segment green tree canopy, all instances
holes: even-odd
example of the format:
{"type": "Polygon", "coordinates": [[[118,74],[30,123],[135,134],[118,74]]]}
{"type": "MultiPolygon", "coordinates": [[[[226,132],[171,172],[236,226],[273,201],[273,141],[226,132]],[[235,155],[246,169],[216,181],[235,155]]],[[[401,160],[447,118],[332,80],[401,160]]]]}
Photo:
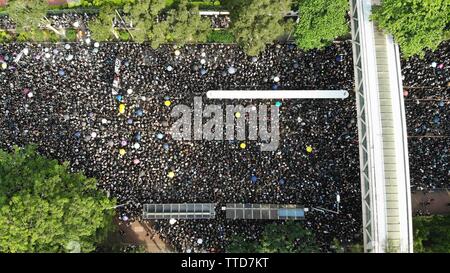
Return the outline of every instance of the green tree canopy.
{"type": "Polygon", "coordinates": [[[134,41],[139,42],[150,41],[152,48],[158,48],[162,43],[171,42],[181,46],[187,43],[196,43],[206,42],[209,33],[211,29],[209,20],[200,16],[198,7],[193,5],[187,0],[176,1],[172,8],[166,12],[167,0],[142,0],[132,4],[126,5],[124,9],[128,19],[132,21],[134,26],[130,31],[133,37],[134,41]]]}
{"type": "Polygon", "coordinates": [[[228,252],[233,253],[310,253],[319,251],[319,249],[312,233],[297,222],[293,221],[289,221],[284,223],[276,223],[267,225],[261,236],[259,243],[245,240],[240,236],[236,236],[232,238],[230,244],[227,249],[228,252]]]}
{"type": "Polygon", "coordinates": [[[383,0],[382,5],[378,7],[374,7],[372,18],[377,22],[380,28],[384,29],[393,35],[396,41],[400,46],[405,58],[414,55],[424,56],[424,50],[428,49],[435,50],[443,40],[449,37],[449,30],[445,28],[450,25],[450,0],[383,0]]]}
{"type": "Polygon", "coordinates": [[[267,44],[272,43],[283,35],[288,25],[284,19],[285,14],[291,10],[291,0],[227,0],[224,5],[230,10],[231,16],[231,30],[235,37],[237,42],[244,50],[248,55],[255,56],[264,51],[267,44]]]}
{"type": "Polygon", "coordinates": [[[414,240],[414,251],[417,252],[446,253],[450,253],[450,215],[445,216],[439,215],[433,216],[422,216],[413,218],[414,240]]]}
{"type": "Polygon", "coordinates": [[[48,7],[47,2],[40,0],[18,0],[14,1],[8,1],[5,11],[6,11],[9,17],[15,24],[17,33],[35,31],[39,28],[39,24],[43,21],[42,20],[46,15],[48,7]]]}
{"type": "Polygon", "coordinates": [[[88,23],[88,27],[91,33],[93,39],[97,41],[106,41],[110,39],[114,34],[118,39],[118,35],[115,30],[113,22],[116,14],[116,10],[110,5],[104,5],[100,10],[98,15],[96,19],[92,20],[88,23]]]}
{"type": "Polygon", "coordinates": [[[167,22],[169,26],[169,42],[173,42],[181,46],[185,45],[187,43],[191,43],[195,42],[200,43],[206,42],[208,35],[211,30],[211,24],[210,20],[205,18],[201,18],[198,7],[190,4],[188,0],[182,0],[178,3],[176,8],[169,11],[167,18],[167,22]]]}
{"type": "Polygon", "coordinates": [[[349,33],[349,27],[346,19],[346,15],[349,9],[349,4],[348,0],[336,0],[332,1],[326,0],[299,0],[299,22],[296,27],[295,35],[298,46],[304,50],[319,49],[329,45],[334,40],[349,33]]]}
{"type": "Polygon", "coordinates": [[[107,228],[111,228],[115,202],[108,199],[105,194],[97,189],[95,179],[89,179],[80,173],[68,173],[68,163],[61,165],[56,161],[47,159],[36,153],[34,147],[29,146],[22,149],[15,147],[14,151],[10,153],[0,150],[0,252],[63,252],[74,251],[89,252],[94,250],[96,244],[107,228]]]}
{"type": "Polygon", "coordinates": [[[133,23],[133,27],[130,31],[134,41],[141,43],[145,41],[150,41],[153,48],[157,48],[162,43],[166,42],[166,37],[168,30],[168,26],[166,22],[159,22],[158,17],[160,13],[166,6],[166,0],[140,0],[132,4],[124,5],[124,11],[127,15],[127,19],[133,23]]]}

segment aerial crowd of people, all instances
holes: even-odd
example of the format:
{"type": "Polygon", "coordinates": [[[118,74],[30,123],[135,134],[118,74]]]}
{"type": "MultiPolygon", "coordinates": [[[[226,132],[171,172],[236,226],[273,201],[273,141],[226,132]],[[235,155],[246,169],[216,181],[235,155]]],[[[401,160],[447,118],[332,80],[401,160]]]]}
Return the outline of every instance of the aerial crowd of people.
{"type": "MultiPolygon", "coordinates": [[[[249,57],[235,45],[205,44],[180,47],[165,45],[156,50],[146,44],[124,43],[98,43],[87,38],[80,43],[33,44],[13,43],[0,45],[0,149],[10,149],[15,145],[37,144],[39,152],[51,158],[69,162],[72,171],[83,171],[86,175],[97,178],[99,187],[117,199],[119,217],[125,223],[142,219],[143,203],[217,203],[216,219],[202,220],[155,221],[155,227],[163,238],[178,251],[188,252],[223,251],[235,234],[256,240],[268,221],[262,220],[228,220],[220,208],[227,203],[296,204],[330,210],[340,209],[339,215],[318,209],[308,212],[303,224],[313,231],[322,250],[328,250],[334,238],[347,245],[361,239],[361,204],[356,101],[354,91],[352,48],[350,41],[338,42],[320,51],[303,52],[292,44],[272,45],[259,57],[249,57]],[[268,152],[261,151],[259,142],[230,140],[214,141],[199,140],[183,141],[173,139],[168,131],[176,119],[170,115],[176,105],[192,106],[196,96],[203,97],[203,104],[230,105],[276,105],[280,112],[280,145],[276,151],[268,152]],[[349,90],[350,96],[345,99],[313,100],[208,100],[205,95],[208,90],[237,90],[349,90]],[[335,202],[338,194],[341,202],[335,202]]],[[[403,62],[404,90],[408,126],[411,180],[414,189],[448,188],[450,172],[448,161],[449,136],[450,44],[446,43],[435,53],[428,53],[424,59],[413,58],[403,62]]]]}

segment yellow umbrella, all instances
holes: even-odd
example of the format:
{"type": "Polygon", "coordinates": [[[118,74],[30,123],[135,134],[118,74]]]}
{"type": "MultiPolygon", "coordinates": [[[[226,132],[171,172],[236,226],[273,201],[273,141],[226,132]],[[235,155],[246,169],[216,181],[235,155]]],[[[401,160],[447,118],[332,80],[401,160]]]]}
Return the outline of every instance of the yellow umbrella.
{"type": "Polygon", "coordinates": [[[2,65],[2,69],[6,69],[7,68],[7,64],[6,63],[2,63],[1,67],[2,65]]]}
{"type": "Polygon", "coordinates": [[[175,175],[176,174],[172,171],[168,172],[168,175],[166,175],[170,178],[173,178],[175,175]]]}
{"type": "Polygon", "coordinates": [[[122,148],[120,150],[119,148],[119,153],[122,157],[123,156],[126,154],[126,150],[122,148]]]}
{"type": "Polygon", "coordinates": [[[310,153],[314,150],[313,149],[311,146],[307,146],[306,149],[307,152],[310,153]]]}
{"type": "Polygon", "coordinates": [[[235,115],[236,118],[240,118],[241,117],[241,113],[240,112],[236,112],[235,115]]]}
{"type": "Polygon", "coordinates": [[[171,105],[171,101],[170,100],[166,100],[164,103],[165,106],[169,107],[171,105]]]}
{"type": "Polygon", "coordinates": [[[126,108],[125,104],[120,104],[119,107],[119,113],[123,114],[125,112],[125,108],[126,108]]]}
{"type": "Polygon", "coordinates": [[[245,149],[246,147],[246,143],[241,143],[240,146],[241,149],[245,149]]]}

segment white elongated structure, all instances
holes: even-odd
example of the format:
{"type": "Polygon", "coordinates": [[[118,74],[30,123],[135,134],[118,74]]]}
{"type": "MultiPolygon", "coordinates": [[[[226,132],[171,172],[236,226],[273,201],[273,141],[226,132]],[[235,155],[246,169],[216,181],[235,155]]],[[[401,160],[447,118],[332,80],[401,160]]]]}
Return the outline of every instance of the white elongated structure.
{"type": "Polygon", "coordinates": [[[207,92],[207,98],[212,99],[343,99],[348,98],[349,94],[347,90],[211,90],[207,92]]]}

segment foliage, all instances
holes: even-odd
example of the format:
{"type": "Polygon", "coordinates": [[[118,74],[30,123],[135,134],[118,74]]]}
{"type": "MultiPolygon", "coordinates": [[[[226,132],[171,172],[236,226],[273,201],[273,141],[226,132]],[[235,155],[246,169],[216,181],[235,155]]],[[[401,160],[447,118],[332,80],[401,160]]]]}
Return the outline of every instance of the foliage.
{"type": "Polygon", "coordinates": [[[242,46],[244,50],[248,55],[255,56],[264,51],[268,43],[272,43],[285,33],[285,25],[284,16],[291,8],[291,0],[229,0],[224,3],[230,12],[232,21],[231,26],[231,30],[235,37],[238,44],[242,46]]]}
{"type": "Polygon", "coordinates": [[[120,31],[119,33],[119,37],[121,41],[125,41],[125,42],[130,40],[130,36],[128,32],[126,31],[120,31]]]}
{"type": "Polygon", "coordinates": [[[234,43],[235,41],[235,39],[233,35],[230,31],[226,30],[214,30],[216,31],[211,31],[208,36],[207,41],[209,43],[221,43],[225,44],[234,43]]]}
{"type": "Polygon", "coordinates": [[[316,243],[313,235],[310,231],[303,228],[299,223],[293,221],[289,221],[284,223],[276,223],[267,225],[262,234],[259,244],[255,242],[248,242],[239,236],[232,238],[230,245],[227,249],[228,252],[235,253],[308,253],[317,252],[319,249],[316,243]]]}
{"type": "Polygon", "coordinates": [[[297,24],[295,34],[298,46],[304,50],[319,49],[329,45],[332,41],[338,37],[345,35],[349,33],[349,27],[346,19],[346,15],[349,9],[349,0],[337,0],[333,1],[321,0],[299,0],[299,23],[297,24]]]}
{"type": "Polygon", "coordinates": [[[96,20],[91,21],[88,23],[88,27],[91,33],[93,39],[97,41],[106,41],[110,39],[115,32],[113,22],[115,15],[115,10],[111,5],[106,5],[101,8],[96,20]]]}
{"type": "Polygon", "coordinates": [[[141,0],[132,5],[126,5],[123,11],[127,14],[127,18],[132,21],[134,25],[130,32],[134,41],[141,43],[145,41],[150,41],[152,48],[158,48],[162,43],[173,42],[179,45],[183,45],[187,43],[200,42],[205,42],[210,29],[210,24],[209,20],[201,18],[198,8],[189,4],[189,0],[182,0],[176,3],[175,7],[171,8],[166,15],[164,20],[160,20],[161,13],[167,4],[165,0],[141,0]]]}
{"type": "Polygon", "coordinates": [[[230,244],[227,248],[227,252],[230,253],[257,253],[259,249],[259,245],[255,242],[246,240],[243,237],[239,236],[235,236],[231,238],[230,243],[230,244]]]}
{"type": "Polygon", "coordinates": [[[422,216],[413,218],[414,240],[414,251],[417,252],[446,253],[450,253],[450,215],[443,216],[441,215],[436,215],[434,216],[422,216]]]}
{"type": "Polygon", "coordinates": [[[393,35],[396,41],[400,46],[405,57],[409,57],[417,54],[422,58],[424,55],[424,50],[428,49],[435,50],[441,42],[445,39],[448,34],[448,29],[446,32],[446,28],[450,23],[450,0],[384,0],[380,7],[374,7],[372,19],[376,21],[380,28],[384,29],[393,35]]]}
{"type": "Polygon", "coordinates": [[[127,14],[127,18],[132,21],[134,25],[130,32],[134,41],[141,43],[145,41],[150,40],[153,48],[157,48],[160,44],[165,42],[168,29],[168,25],[164,22],[158,22],[158,16],[165,7],[165,0],[138,0],[134,5],[126,5],[123,11],[127,14]]]}
{"type": "Polygon", "coordinates": [[[89,179],[80,173],[68,173],[68,163],[62,165],[37,154],[34,147],[30,146],[22,149],[15,147],[13,152],[9,153],[0,150],[0,252],[62,252],[69,251],[74,244],[80,246],[80,251],[87,252],[94,250],[95,246],[104,230],[112,223],[114,201],[109,200],[104,193],[97,190],[95,179],[89,179]]]}
{"type": "Polygon", "coordinates": [[[128,4],[133,3],[137,0],[81,0],[79,4],[75,6],[78,6],[89,7],[93,6],[97,7],[105,5],[107,5],[122,6],[128,4]]]}
{"type": "Polygon", "coordinates": [[[167,23],[169,27],[168,40],[169,42],[173,42],[181,46],[185,45],[187,43],[195,43],[193,42],[201,43],[206,42],[208,35],[211,30],[211,24],[209,20],[200,16],[198,7],[189,4],[189,0],[180,0],[180,1],[175,9],[171,9],[168,13],[167,19],[167,23]]]}
{"type": "Polygon", "coordinates": [[[0,33],[0,43],[6,43],[10,41],[11,41],[12,37],[7,31],[1,30],[0,33]]]}
{"type": "Polygon", "coordinates": [[[41,23],[43,18],[45,17],[48,6],[45,1],[37,0],[21,0],[19,1],[8,1],[8,3],[5,10],[8,14],[9,18],[15,23],[16,27],[16,32],[18,33],[36,30],[39,28],[39,24],[41,23]]]}
{"type": "Polygon", "coordinates": [[[77,39],[77,31],[75,29],[69,28],[71,29],[66,29],[66,39],[69,41],[76,41],[77,39]]]}

